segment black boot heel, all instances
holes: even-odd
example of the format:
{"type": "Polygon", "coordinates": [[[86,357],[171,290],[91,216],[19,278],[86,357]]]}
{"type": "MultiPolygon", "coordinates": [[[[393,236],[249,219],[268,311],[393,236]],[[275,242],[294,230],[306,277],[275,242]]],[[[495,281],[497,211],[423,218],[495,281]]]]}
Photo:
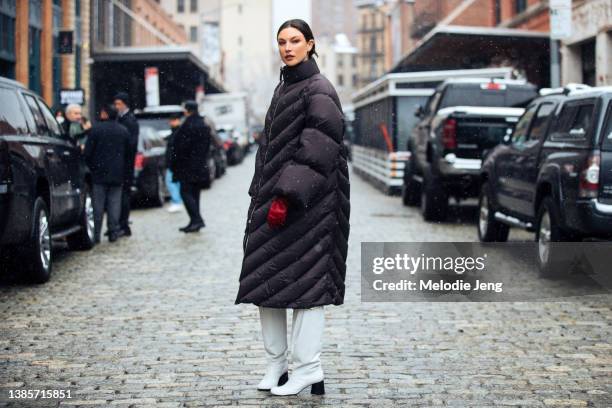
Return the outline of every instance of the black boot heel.
{"type": "Polygon", "coordinates": [[[324,382],[323,380],[319,382],[311,385],[311,394],[316,395],[325,395],[324,382]]]}
{"type": "Polygon", "coordinates": [[[288,376],[288,372],[286,372],[279,378],[278,385],[278,386],[282,386],[283,385],[287,382],[289,378],[288,376]]]}

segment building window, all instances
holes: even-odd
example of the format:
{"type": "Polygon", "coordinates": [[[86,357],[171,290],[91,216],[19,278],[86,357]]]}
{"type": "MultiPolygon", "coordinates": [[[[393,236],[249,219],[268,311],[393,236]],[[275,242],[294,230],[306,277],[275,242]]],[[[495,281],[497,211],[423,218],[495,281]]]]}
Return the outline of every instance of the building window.
{"type": "Polygon", "coordinates": [[[343,86],[344,84],[343,75],[341,74],[339,74],[337,78],[337,82],[338,86],[343,86]]]}
{"type": "Polygon", "coordinates": [[[515,0],[515,13],[518,14],[519,14],[526,10],[527,6],[527,0],[515,0]]]}
{"type": "Polygon", "coordinates": [[[238,14],[242,14],[242,4],[238,4],[238,14]]]}
{"type": "Polygon", "coordinates": [[[357,74],[353,74],[352,77],[352,85],[353,87],[357,87],[358,83],[358,76],[357,74]]]}
{"type": "Polygon", "coordinates": [[[357,57],[354,53],[352,56],[352,64],[351,64],[353,68],[356,68],[357,66],[357,57]]]}
{"type": "Polygon", "coordinates": [[[191,26],[190,29],[190,42],[194,43],[197,42],[198,42],[198,30],[197,26],[191,26]]]}
{"type": "Polygon", "coordinates": [[[238,36],[238,45],[241,46],[242,46],[242,36],[238,36]]]}
{"type": "Polygon", "coordinates": [[[499,25],[501,22],[501,0],[495,0],[494,3],[494,11],[495,25],[499,25]]]}
{"type": "Polygon", "coordinates": [[[41,91],[40,60],[40,42],[41,30],[31,26],[29,29],[29,88],[35,92],[40,93],[41,91]]]}
{"type": "Polygon", "coordinates": [[[0,76],[14,78],[15,76],[14,68],[15,58],[15,51],[14,47],[15,43],[15,5],[13,2],[12,7],[5,7],[0,10],[0,76]]]}
{"type": "Polygon", "coordinates": [[[183,13],[185,10],[185,0],[177,0],[177,12],[179,13],[183,13]]]}
{"type": "Polygon", "coordinates": [[[344,64],[343,63],[344,56],[342,54],[338,54],[337,57],[337,66],[338,68],[342,68],[344,64]]]}
{"type": "Polygon", "coordinates": [[[198,0],[191,0],[190,3],[190,10],[192,13],[197,12],[198,8],[198,0]]]}
{"type": "Polygon", "coordinates": [[[596,44],[595,40],[591,40],[581,46],[581,54],[582,76],[582,82],[587,85],[594,86],[596,85],[596,44]]]}

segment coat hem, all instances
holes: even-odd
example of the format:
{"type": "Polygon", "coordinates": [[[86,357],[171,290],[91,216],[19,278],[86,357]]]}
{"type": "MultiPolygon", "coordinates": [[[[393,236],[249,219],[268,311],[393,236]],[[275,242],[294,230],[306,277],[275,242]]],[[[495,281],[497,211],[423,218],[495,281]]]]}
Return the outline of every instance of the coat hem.
{"type": "Polygon", "coordinates": [[[262,307],[284,309],[308,309],[316,307],[325,306],[338,306],[343,305],[344,302],[343,299],[332,302],[323,302],[304,304],[297,303],[279,304],[267,304],[264,302],[238,301],[235,301],[235,305],[242,304],[252,304],[259,307],[262,306],[262,307]]]}

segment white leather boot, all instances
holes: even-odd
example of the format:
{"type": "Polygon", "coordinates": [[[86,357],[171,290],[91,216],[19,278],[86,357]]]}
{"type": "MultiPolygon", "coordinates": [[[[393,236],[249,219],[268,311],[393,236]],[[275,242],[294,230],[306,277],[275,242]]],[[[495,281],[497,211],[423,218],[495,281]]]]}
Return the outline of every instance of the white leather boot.
{"type": "Polygon", "coordinates": [[[286,309],[280,309],[263,307],[259,307],[263,341],[266,354],[267,366],[265,374],[263,378],[257,386],[257,390],[269,391],[272,387],[285,384],[288,378],[287,345],[287,334],[286,309]]]}
{"type": "Polygon", "coordinates": [[[324,311],[322,306],[309,309],[294,309],[293,314],[292,339],[292,358],[295,368],[292,370],[290,379],[283,386],[276,386],[271,389],[271,393],[275,395],[292,395],[297,394],[308,386],[311,386],[311,394],[324,395],[324,376],[320,361],[320,355],[322,347],[322,339],[324,328],[324,311]]]}

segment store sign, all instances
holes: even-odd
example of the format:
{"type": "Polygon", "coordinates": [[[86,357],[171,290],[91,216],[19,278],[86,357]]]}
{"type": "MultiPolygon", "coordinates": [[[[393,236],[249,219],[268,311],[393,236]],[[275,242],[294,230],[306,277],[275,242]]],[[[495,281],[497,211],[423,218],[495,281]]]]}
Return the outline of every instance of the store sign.
{"type": "Polygon", "coordinates": [[[60,31],[58,40],[59,40],[58,54],[73,54],[73,37],[74,31],[60,31]]]}
{"type": "Polygon", "coordinates": [[[549,4],[550,10],[550,38],[556,40],[568,38],[572,35],[572,4],[571,0],[550,0],[549,4]]]}
{"type": "Polygon", "coordinates": [[[60,103],[63,105],[73,104],[84,105],[85,99],[85,94],[83,89],[60,89],[60,103]]]}

